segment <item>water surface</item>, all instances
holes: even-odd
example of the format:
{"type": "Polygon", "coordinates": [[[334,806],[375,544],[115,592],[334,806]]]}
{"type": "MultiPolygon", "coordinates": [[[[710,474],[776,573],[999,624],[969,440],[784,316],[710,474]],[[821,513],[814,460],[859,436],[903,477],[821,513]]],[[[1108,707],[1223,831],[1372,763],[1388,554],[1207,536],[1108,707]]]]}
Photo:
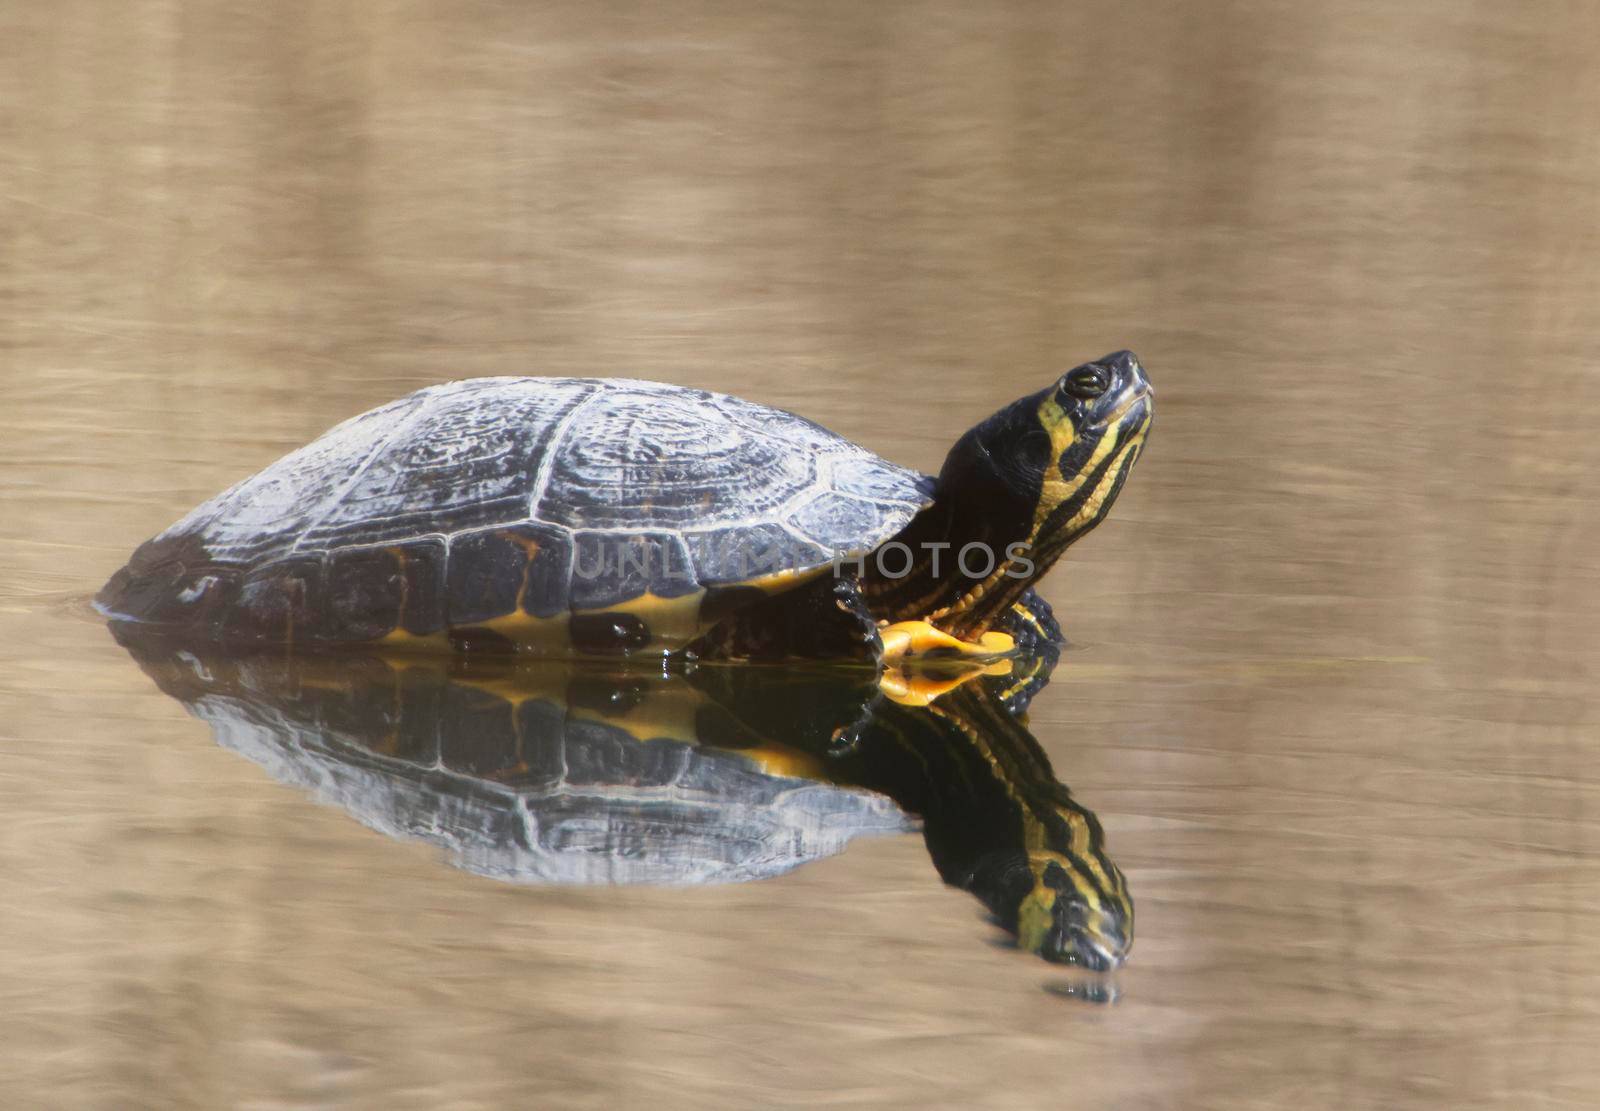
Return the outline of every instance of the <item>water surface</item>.
{"type": "Polygon", "coordinates": [[[757,10],[568,4],[0,3],[0,725],[0,1095],[7,1106],[330,1106],[1589,1107],[1600,1093],[1600,695],[1600,518],[1594,510],[1600,302],[1600,19],[1580,5],[1376,4],[766,4],[757,10]],[[857,839],[837,855],[759,883],[685,889],[514,886],[450,865],[432,845],[388,838],[242,760],[157,689],[80,605],[142,538],[338,419],[441,378],[500,373],[627,374],[729,391],[801,412],[902,463],[932,470],[966,426],[1074,364],[1124,346],[1138,350],[1160,394],[1157,427],[1116,511],[1045,584],[1074,642],[1029,726],[1074,794],[1097,813],[1138,905],[1138,938],[1109,1008],[1071,996],[1067,974],[1015,949],[968,894],[942,885],[916,833],[857,839]]]}

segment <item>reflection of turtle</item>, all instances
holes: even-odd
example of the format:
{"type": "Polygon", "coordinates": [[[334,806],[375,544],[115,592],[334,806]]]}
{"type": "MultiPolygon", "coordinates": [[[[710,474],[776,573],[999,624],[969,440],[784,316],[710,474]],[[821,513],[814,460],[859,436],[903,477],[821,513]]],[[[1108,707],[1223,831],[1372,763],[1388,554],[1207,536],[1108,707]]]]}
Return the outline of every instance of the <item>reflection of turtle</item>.
{"type": "Polygon", "coordinates": [[[632,380],[482,379],[431,387],[352,419],[207,502],[137,550],[96,599],[111,616],[198,632],[229,642],[354,643],[449,647],[520,647],[553,654],[672,653],[729,658],[997,655],[1031,622],[1048,624],[1048,611],[1030,588],[1068,544],[1101,521],[1142,447],[1151,414],[1150,388],[1136,358],[1124,351],[1068,372],[1048,388],[1006,407],[961,437],[936,479],[900,468],[800,417],[724,395],[632,380]]]}
{"type": "Polygon", "coordinates": [[[1078,803],[1054,775],[1049,759],[1033,736],[984,686],[970,681],[921,710],[882,702],[853,746],[840,754],[828,769],[837,781],[860,783],[886,793],[923,820],[925,838],[934,863],[945,882],[975,894],[1018,939],[1019,946],[1053,961],[1076,963],[1101,971],[1120,965],[1133,941],[1133,904],[1121,872],[1105,853],[1103,830],[1094,814],[1078,803]]]}
{"type": "Polygon", "coordinates": [[[1132,911],[1121,876],[1104,853],[1099,825],[1055,779],[1038,744],[978,681],[950,693],[925,710],[880,698],[869,672],[699,666],[684,674],[601,672],[548,662],[351,655],[222,654],[150,639],[129,626],[117,634],[162,689],[211,726],[219,742],[386,834],[434,841],[469,870],[503,879],[545,883],[701,883],[762,878],[839,851],[854,835],[905,830],[919,816],[936,865],[944,879],[979,896],[1030,951],[1100,969],[1119,963],[1129,943],[1132,911]]]}

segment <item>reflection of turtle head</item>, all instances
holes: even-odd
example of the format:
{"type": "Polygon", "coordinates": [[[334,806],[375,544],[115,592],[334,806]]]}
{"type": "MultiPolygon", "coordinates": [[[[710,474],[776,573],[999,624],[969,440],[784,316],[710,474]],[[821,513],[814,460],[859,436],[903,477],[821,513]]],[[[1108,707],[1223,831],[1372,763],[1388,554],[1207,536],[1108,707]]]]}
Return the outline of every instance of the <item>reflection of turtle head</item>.
{"type": "Polygon", "coordinates": [[[1103,830],[1095,816],[1058,781],[1040,744],[999,699],[993,685],[968,683],[919,711],[892,705],[880,706],[849,755],[849,777],[887,792],[922,817],[931,856],[945,881],[976,894],[1017,937],[1019,946],[1051,960],[1103,971],[1121,965],[1132,943],[1133,905],[1123,876],[1105,851],[1103,830]]]}
{"type": "MultiPolygon", "coordinates": [[[[1062,807],[1054,818],[1065,827],[1051,832],[1065,835],[1055,847],[1035,850],[1027,858],[1027,893],[1018,901],[1015,922],[1006,922],[1017,934],[1019,946],[1053,961],[1080,964],[1099,972],[1121,965],[1132,942],[1133,909],[1124,878],[1099,847],[1104,838],[1093,814],[1074,804],[1062,807]],[[1081,854],[1074,853],[1070,845],[1075,838],[1095,847],[1081,854]]],[[[1056,824],[1047,818],[1043,824],[1056,824]]]]}

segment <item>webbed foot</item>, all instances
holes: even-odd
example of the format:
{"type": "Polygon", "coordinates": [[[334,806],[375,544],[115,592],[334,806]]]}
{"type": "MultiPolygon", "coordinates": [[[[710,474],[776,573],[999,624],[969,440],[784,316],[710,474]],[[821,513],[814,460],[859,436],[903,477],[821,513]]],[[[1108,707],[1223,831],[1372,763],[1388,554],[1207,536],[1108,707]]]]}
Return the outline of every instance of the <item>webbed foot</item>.
{"type": "Polygon", "coordinates": [[[989,683],[990,691],[1002,705],[1016,717],[1024,715],[1031,700],[1046,686],[1059,659],[1065,638],[1049,604],[1031,587],[997,624],[999,629],[1012,635],[1015,641],[1014,667],[1007,677],[989,683]]]}
{"type": "Polygon", "coordinates": [[[904,668],[892,665],[886,666],[879,678],[879,688],[888,699],[901,705],[924,707],[958,687],[984,676],[1005,676],[1011,671],[1012,660],[1001,659],[987,664],[976,661],[955,667],[945,666],[932,671],[916,667],[904,668]]]}
{"type": "Polygon", "coordinates": [[[883,647],[883,658],[886,665],[898,667],[907,662],[940,659],[990,661],[1006,656],[1016,645],[1011,634],[996,631],[984,632],[977,642],[964,641],[945,632],[925,621],[903,621],[881,627],[879,631],[883,647]]]}

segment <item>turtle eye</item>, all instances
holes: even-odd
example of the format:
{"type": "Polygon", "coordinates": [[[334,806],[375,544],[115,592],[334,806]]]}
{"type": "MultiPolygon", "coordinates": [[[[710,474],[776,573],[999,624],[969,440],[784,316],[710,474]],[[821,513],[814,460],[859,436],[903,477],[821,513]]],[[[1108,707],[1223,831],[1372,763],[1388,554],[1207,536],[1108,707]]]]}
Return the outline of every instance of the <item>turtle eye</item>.
{"type": "Polygon", "coordinates": [[[1110,374],[1106,369],[1096,365],[1088,364],[1074,369],[1064,375],[1058,388],[1062,392],[1080,400],[1089,400],[1102,396],[1110,387],[1110,374]]]}

